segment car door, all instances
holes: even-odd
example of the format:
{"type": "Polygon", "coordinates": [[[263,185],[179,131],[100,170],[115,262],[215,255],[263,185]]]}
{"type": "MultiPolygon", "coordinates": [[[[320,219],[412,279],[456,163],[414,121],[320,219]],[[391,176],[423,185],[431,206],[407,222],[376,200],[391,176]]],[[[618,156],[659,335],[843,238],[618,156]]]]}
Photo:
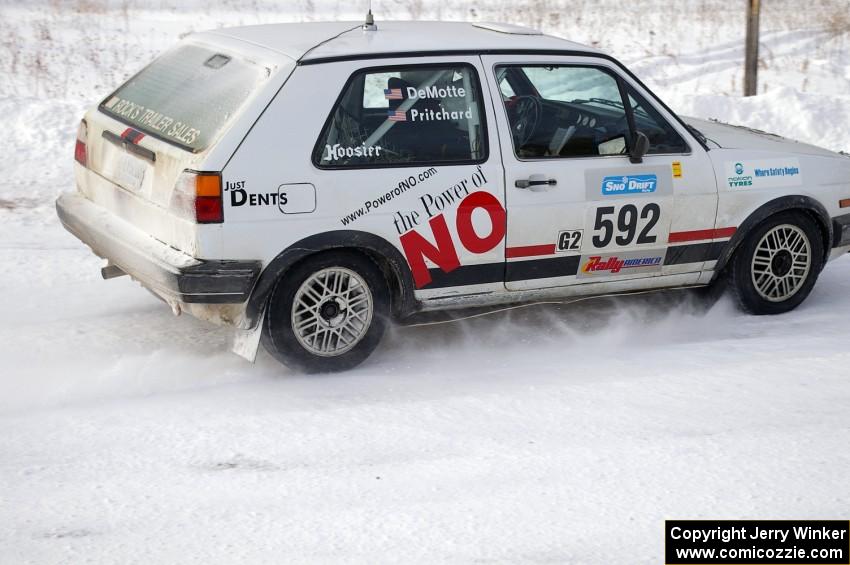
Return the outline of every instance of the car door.
{"type": "Polygon", "coordinates": [[[676,285],[697,282],[706,249],[695,249],[684,258],[691,262],[668,261],[668,247],[683,229],[714,228],[717,196],[713,170],[703,149],[666,109],[648,101],[652,98],[606,59],[591,57],[566,57],[515,55],[482,56],[496,107],[496,118],[502,137],[501,149],[505,172],[508,219],[506,241],[506,288],[516,291],[579,284],[603,283],[662,276],[676,276],[676,285]],[[638,163],[628,155],[638,130],[650,138],[649,152],[638,163]]]}

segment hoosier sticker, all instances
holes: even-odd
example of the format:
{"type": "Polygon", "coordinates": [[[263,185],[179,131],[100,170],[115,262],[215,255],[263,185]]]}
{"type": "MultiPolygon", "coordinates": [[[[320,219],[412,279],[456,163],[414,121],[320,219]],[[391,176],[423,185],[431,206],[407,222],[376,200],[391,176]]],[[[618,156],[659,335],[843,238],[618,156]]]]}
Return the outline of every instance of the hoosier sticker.
{"type": "Polygon", "coordinates": [[[381,157],[382,146],[369,146],[364,143],[358,146],[349,147],[344,147],[337,143],[333,145],[326,144],[326,154],[322,160],[335,161],[347,158],[381,157]]]}

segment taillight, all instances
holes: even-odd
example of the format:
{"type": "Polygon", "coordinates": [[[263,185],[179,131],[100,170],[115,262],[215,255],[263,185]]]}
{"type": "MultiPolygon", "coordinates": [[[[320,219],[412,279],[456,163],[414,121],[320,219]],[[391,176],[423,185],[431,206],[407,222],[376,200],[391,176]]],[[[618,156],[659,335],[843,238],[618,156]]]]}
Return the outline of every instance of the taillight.
{"type": "Polygon", "coordinates": [[[196,194],[195,205],[196,219],[197,223],[219,223],[223,222],[223,205],[222,198],[221,177],[219,173],[198,173],[196,179],[196,194]]]}
{"type": "Polygon", "coordinates": [[[86,147],[87,139],[87,124],[84,119],[79,124],[77,135],[74,154],[75,160],[83,166],[87,166],[87,151],[86,147]]]}
{"type": "Polygon", "coordinates": [[[171,208],[176,214],[187,220],[202,224],[223,222],[223,209],[221,177],[219,172],[200,172],[185,170],[178,179],[172,198],[171,208]]]}

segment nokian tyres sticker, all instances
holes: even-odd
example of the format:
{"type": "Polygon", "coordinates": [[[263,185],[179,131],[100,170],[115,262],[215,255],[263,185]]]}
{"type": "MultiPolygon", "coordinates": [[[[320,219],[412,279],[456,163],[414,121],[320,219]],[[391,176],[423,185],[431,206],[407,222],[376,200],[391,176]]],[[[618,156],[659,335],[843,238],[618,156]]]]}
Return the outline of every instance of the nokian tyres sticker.
{"type": "Polygon", "coordinates": [[[775,159],[729,161],[725,165],[726,180],[728,188],[734,189],[784,187],[798,186],[802,185],[802,170],[798,159],[788,158],[775,159]]]}

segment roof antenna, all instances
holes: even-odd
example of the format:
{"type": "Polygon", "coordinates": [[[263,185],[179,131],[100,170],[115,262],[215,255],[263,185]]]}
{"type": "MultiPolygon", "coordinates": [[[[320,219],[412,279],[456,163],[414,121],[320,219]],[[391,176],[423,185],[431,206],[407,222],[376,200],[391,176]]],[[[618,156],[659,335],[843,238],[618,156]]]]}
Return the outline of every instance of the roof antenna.
{"type": "Polygon", "coordinates": [[[362,26],[362,30],[367,31],[376,31],[377,27],[374,22],[374,20],[371,9],[371,0],[369,0],[368,6],[368,10],[365,22],[362,26]]]}

